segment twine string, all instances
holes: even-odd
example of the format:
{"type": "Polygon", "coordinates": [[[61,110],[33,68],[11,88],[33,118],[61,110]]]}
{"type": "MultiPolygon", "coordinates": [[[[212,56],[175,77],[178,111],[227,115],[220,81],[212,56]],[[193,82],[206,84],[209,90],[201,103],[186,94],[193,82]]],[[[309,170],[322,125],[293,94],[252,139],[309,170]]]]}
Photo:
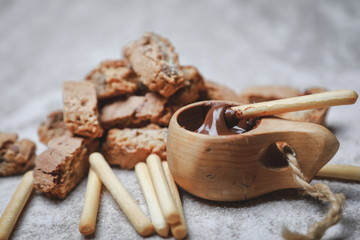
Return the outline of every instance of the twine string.
{"type": "Polygon", "coordinates": [[[325,233],[327,229],[339,222],[342,216],[343,207],[345,198],[343,194],[334,194],[328,186],[324,184],[320,183],[312,185],[307,182],[303,174],[299,163],[296,157],[295,151],[288,145],[282,149],[285,156],[292,171],[294,180],[304,189],[305,194],[309,195],[320,200],[325,203],[329,203],[329,209],[324,218],[310,226],[306,235],[291,231],[284,227],[282,234],[283,238],[289,240],[314,240],[321,239],[325,233]]]}

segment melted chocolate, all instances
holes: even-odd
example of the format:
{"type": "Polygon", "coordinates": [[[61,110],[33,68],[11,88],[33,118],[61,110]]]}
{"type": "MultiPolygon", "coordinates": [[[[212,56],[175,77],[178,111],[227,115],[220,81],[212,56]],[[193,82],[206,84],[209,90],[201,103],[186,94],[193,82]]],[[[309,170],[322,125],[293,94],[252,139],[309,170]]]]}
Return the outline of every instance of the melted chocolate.
{"type": "Polygon", "coordinates": [[[216,105],[211,107],[207,113],[204,121],[202,125],[196,130],[194,132],[205,134],[212,136],[227,135],[240,134],[250,130],[256,125],[257,119],[244,119],[240,120],[236,118],[235,112],[231,109],[229,105],[225,104],[216,105]]]}

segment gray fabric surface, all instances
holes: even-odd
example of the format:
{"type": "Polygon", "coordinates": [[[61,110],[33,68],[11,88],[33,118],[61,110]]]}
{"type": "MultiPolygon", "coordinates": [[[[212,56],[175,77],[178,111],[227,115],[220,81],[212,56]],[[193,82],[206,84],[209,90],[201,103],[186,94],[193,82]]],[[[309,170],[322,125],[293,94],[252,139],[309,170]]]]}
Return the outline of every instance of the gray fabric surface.
{"type": "MultiPolygon", "coordinates": [[[[247,86],[263,84],[286,84],[302,89],[314,86],[321,86],[332,90],[345,88],[360,91],[360,1],[287,1],[283,0],[233,1],[70,1],[41,0],[27,1],[0,0],[0,131],[12,131],[37,142],[39,153],[46,148],[38,142],[36,133],[38,125],[50,111],[61,108],[61,83],[66,80],[80,80],[102,60],[121,57],[121,47],[146,31],[154,31],[170,39],[179,53],[181,63],[196,65],[205,77],[232,87],[238,92],[247,86]]],[[[321,219],[328,207],[312,199],[300,195],[297,190],[283,190],[246,201],[230,203],[207,202],[182,191],[185,213],[189,228],[188,239],[280,239],[282,226],[304,233],[310,224],[321,219]]],[[[84,239],[77,229],[87,181],[83,181],[64,201],[51,200],[38,193],[34,194],[18,222],[12,235],[13,239],[84,239]]],[[[331,163],[355,165],[360,166],[359,124],[360,110],[358,102],[355,106],[334,107],[329,111],[328,124],[338,138],[341,146],[331,163]]],[[[347,199],[342,221],[326,233],[325,239],[358,239],[360,235],[360,183],[322,180],[314,180],[328,184],[335,192],[343,192],[347,199]]],[[[96,234],[89,238],[104,239],[142,239],[132,228],[107,191],[103,190],[96,234]]],[[[116,174],[146,213],[147,209],[133,171],[115,170],[116,174]]],[[[0,212],[2,212],[20,180],[20,176],[0,178],[0,212]]],[[[148,239],[160,239],[154,235],[148,239]]]]}

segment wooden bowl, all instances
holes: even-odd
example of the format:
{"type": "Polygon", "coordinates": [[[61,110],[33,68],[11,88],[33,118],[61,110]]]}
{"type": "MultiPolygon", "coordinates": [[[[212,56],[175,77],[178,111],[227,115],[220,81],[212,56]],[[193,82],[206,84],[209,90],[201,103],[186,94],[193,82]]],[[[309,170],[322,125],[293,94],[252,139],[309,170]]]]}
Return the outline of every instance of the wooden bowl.
{"type": "Polygon", "coordinates": [[[238,134],[222,136],[211,136],[194,132],[202,123],[211,104],[219,103],[219,101],[206,101],[188,105],[178,110],[172,117],[170,123],[167,144],[167,155],[169,167],[176,183],[193,195],[210,200],[223,201],[231,201],[248,199],[280,189],[297,188],[298,184],[294,180],[283,151],[288,151],[292,148],[295,152],[305,177],[310,181],[314,178],[317,173],[337,152],[339,144],[335,136],[323,126],[311,123],[291,121],[275,118],[262,118],[254,129],[242,134],[238,134]]]}

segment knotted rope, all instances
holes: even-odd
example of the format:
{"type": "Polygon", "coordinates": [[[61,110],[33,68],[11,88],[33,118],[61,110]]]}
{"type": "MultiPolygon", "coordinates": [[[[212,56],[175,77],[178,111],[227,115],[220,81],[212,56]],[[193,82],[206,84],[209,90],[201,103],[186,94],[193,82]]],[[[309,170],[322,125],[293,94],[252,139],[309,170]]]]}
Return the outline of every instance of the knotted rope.
{"type": "Polygon", "coordinates": [[[330,207],[324,218],[310,226],[306,235],[300,234],[301,233],[292,232],[285,227],[282,232],[283,239],[292,240],[314,240],[321,239],[327,229],[334,225],[338,223],[342,216],[343,206],[345,198],[343,194],[334,194],[327,185],[321,183],[312,185],[307,182],[302,172],[294,150],[288,145],[283,149],[283,152],[293,173],[294,180],[304,189],[305,193],[311,196],[320,200],[325,203],[329,203],[330,207]]]}

